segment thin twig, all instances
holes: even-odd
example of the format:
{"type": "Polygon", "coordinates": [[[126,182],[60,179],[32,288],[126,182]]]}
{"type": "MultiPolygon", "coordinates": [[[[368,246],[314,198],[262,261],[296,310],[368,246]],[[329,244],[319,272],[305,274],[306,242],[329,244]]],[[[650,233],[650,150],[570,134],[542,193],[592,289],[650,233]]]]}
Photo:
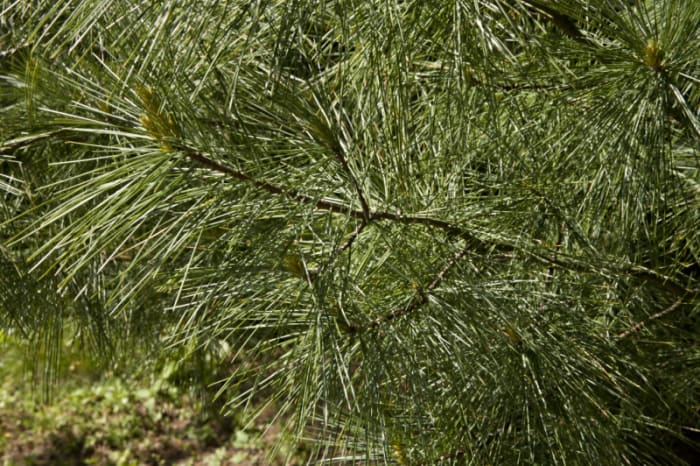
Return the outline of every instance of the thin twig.
{"type": "Polygon", "coordinates": [[[368,225],[364,220],[353,232],[348,239],[337,251],[337,255],[341,254],[346,250],[351,247],[354,242],[364,229],[368,225]]]}
{"type": "Polygon", "coordinates": [[[645,327],[651,322],[667,315],[676,310],[683,302],[687,295],[687,294],[677,299],[674,303],[665,309],[656,313],[652,315],[646,319],[633,325],[632,327],[618,335],[618,339],[623,339],[628,337],[638,332],[645,327]]]}
{"type": "MultiPolygon", "coordinates": [[[[435,290],[441,283],[452,268],[464,258],[467,253],[471,251],[471,247],[467,246],[454,255],[452,259],[438,272],[431,283],[424,289],[420,286],[416,291],[414,297],[409,304],[403,307],[396,308],[387,314],[377,318],[368,325],[364,330],[372,330],[377,328],[398,318],[408,315],[429,302],[427,296],[435,290]]],[[[359,329],[353,329],[356,331],[359,329]]]]}
{"type": "Polygon", "coordinates": [[[234,178],[251,184],[257,188],[261,189],[269,193],[286,197],[307,204],[315,205],[317,208],[328,211],[348,214],[353,217],[364,219],[365,216],[363,211],[353,210],[347,206],[325,200],[317,200],[293,190],[286,190],[270,183],[258,180],[242,172],[233,169],[196,152],[186,151],[187,157],[211,169],[228,175],[234,178]]]}
{"type": "Polygon", "coordinates": [[[354,175],[350,168],[344,155],[341,148],[337,146],[335,153],[337,159],[343,168],[351,179],[355,188],[364,216],[364,220],[365,222],[369,221],[371,215],[369,205],[357,179],[354,175]]]}

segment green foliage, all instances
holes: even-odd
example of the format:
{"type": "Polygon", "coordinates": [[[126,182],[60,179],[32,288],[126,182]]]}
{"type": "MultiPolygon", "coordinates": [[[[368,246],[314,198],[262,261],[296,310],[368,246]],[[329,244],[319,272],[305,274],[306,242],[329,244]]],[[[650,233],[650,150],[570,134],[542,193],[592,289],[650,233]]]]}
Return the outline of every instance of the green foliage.
{"type": "Polygon", "coordinates": [[[2,2],[0,22],[0,169],[0,281],[0,327],[37,344],[50,377],[67,328],[84,349],[110,359],[138,350],[184,381],[212,383],[217,365],[225,369],[215,385],[228,407],[260,407],[260,399],[277,403],[291,435],[316,442],[314,458],[403,464],[663,464],[680,461],[677,445],[698,429],[700,246],[700,88],[700,3],[677,0],[528,0],[463,2],[397,1],[104,2],[95,0],[2,2]]]}
{"type": "MultiPolygon", "coordinates": [[[[262,461],[271,445],[271,439],[264,436],[260,425],[244,428],[231,419],[201,411],[194,399],[182,395],[175,387],[169,385],[154,389],[143,388],[144,380],[121,381],[115,378],[100,381],[84,388],[77,387],[66,377],[61,382],[70,384],[61,388],[61,395],[54,403],[37,405],[20,396],[16,386],[5,379],[0,392],[0,459],[3,465],[51,465],[86,464],[122,466],[144,464],[206,464],[214,466],[224,464],[243,464],[262,461]]],[[[302,464],[304,460],[299,452],[290,450],[290,464],[302,464]]],[[[284,464],[284,457],[269,457],[269,464],[284,464]]]]}

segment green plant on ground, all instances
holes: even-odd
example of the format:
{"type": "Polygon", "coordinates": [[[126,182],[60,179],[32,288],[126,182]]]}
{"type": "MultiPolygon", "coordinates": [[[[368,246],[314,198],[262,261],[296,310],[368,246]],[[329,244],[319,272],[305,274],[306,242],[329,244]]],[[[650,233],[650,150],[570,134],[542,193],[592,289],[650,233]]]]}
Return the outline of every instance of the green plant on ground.
{"type": "MultiPolygon", "coordinates": [[[[94,382],[88,387],[81,387],[81,381],[72,376],[63,378],[52,403],[37,403],[26,397],[28,391],[13,382],[12,374],[3,371],[3,383],[0,393],[0,463],[7,466],[32,465],[37,466],[85,464],[125,466],[141,464],[166,465],[175,463],[185,465],[257,464],[264,460],[267,450],[271,449],[277,440],[265,435],[262,425],[244,427],[231,418],[203,410],[197,398],[189,396],[173,384],[149,384],[149,380],[124,380],[114,377],[94,382]]],[[[303,450],[290,450],[287,464],[303,464],[305,460],[303,450]]],[[[269,464],[280,465],[285,463],[285,457],[268,457],[269,464]]]]}
{"type": "Polygon", "coordinates": [[[678,0],[282,1],[278,0],[121,2],[90,0],[16,1],[0,7],[0,190],[0,327],[34,343],[45,379],[55,378],[65,328],[82,350],[106,358],[143,353],[165,370],[172,355],[182,384],[207,379],[230,409],[246,408],[253,420],[270,402],[292,438],[314,446],[309,458],[341,462],[415,464],[662,464],[691,462],[692,439],[698,433],[700,246],[700,85],[700,3],[678,0]]]}

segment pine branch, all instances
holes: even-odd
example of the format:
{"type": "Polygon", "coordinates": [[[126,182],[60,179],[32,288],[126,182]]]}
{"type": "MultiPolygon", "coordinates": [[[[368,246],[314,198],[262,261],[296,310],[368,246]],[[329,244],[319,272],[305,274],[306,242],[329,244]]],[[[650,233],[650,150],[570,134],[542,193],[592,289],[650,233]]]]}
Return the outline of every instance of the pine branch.
{"type": "Polygon", "coordinates": [[[619,340],[624,339],[628,337],[637,333],[644,328],[649,324],[655,320],[659,319],[673,312],[679,308],[684,302],[684,299],[688,296],[685,294],[677,299],[677,300],[668,307],[650,316],[646,319],[642,321],[635,324],[627,330],[617,335],[619,340]]]}
{"type": "Polygon", "coordinates": [[[382,326],[402,317],[407,316],[428,303],[428,298],[429,294],[435,291],[445,278],[450,271],[471,251],[471,247],[468,246],[455,254],[452,258],[435,276],[427,288],[424,289],[419,285],[413,298],[406,306],[402,307],[396,308],[389,313],[376,319],[364,328],[359,328],[351,327],[349,331],[353,334],[376,330],[382,326]]]}
{"type": "MultiPolygon", "coordinates": [[[[497,253],[506,254],[519,251],[545,265],[562,267],[567,270],[585,272],[598,272],[601,266],[600,262],[567,261],[557,255],[557,249],[553,253],[537,252],[502,242],[495,241],[489,242],[478,238],[465,229],[446,221],[429,217],[421,217],[383,211],[371,212],[367,215],[364,210],[354,210],[348,206],[325,200],[318,200],[292,190],[285,189],[267,182],[258,180],[242,172],[233,169],[213,160],[198,152],[186,150],[185,154],[192,160],[211,169],[252,185],[266,192],[288,198],[329,212],[340,213],[362,220],[364,225],[358,232],[358,236],[365,227],[375,221],[386,221],[409,225],[421,225],[436,228],[452,236],[466,240],[469,251],[481,254],[497,253]]],[[[659,288],[675,294],[687,293],[691,290],[676,283],[668,277],[662,276],[652,270],[632,264],[622,267],[611,264],[607,268],[613,273],[645,279],[659,288]]],[[[351,244],[355,237],[351,237],[351,244]]]]}
{"type": "Polygon", "coordinates": [[[192,160],[213,170],[230,176],[238,180],[246,182],[263,191],[291,199],[306,204],[313,205],[322,210],[339,213],[344,213],[356,218],[364,219],[366,214],[361,210],[353,210],[349,207],[325,200],[316,200],[310,197],[292,190],[286,190],[270,183],[258,180],[242,172],[233,169],[215,161],[199,153],[191,151],[185,151],[186,156],[192,160]]]}
{"type": "Polygon", "coordinates": [[[357,228],[353,232],[347,240],[337,251],[338,256],[351,247],[354,242],[359,236],[367,225],[367,222],[363,220],[357,228]]]}
{"type": "Polygon", "coordinates": [[[267,182],[258,180],[243,172],[231,168],[213,160],[205,155],[185,148],[184,152],[188,158],[208,168],[236,179],[250,184],[255,187],[271,194],[277,195],[309,205],[313,205],[318,209],[332,212],[345,214],[362,220],[369,224],[376,221],[389,221],[409,225],[422,225],[436,228],[448,234],[465,239],[470,243],[473,249],[479,252],[487,252],[495,250],[502,252],[510,252],[514,250],[514,246],[504,243],[495,243],[491,244],[480,239],[464,229],[443,220],[426,217],[405,215],[399,212],[395,213],[384,211],[372,212],[367,205],[367,213],[364,209],[354,210],[348,206],[325,200],[318,200],[290,189],[285,189],[267,182]]]}
{"type": "Polygon", "coordinates": [[[352,181],[358,197],[362,210],[364,216],[362,221],[369,222],[371,214],[370,208],[362,189],[358,181],[350,169],[347,160],[340,147],[336,147],[334,151],[336,158],[339,162],[352,181]]]}

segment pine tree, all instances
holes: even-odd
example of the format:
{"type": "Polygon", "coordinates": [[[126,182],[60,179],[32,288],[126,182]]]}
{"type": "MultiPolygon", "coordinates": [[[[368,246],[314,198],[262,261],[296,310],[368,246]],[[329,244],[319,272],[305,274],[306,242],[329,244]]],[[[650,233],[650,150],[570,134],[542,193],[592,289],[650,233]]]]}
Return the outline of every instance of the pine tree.
{"type": "Polygon", "coordinates": [[[164,351],[206,352],[225,346],[237,362],[220,388],[230,408],[273,400],[297,438],[314,438],[319,458],[392,464],[682,464],[678,447],[698,432],[700,376],[698,329],[700,278],[700,2],[681,0],[279,1],[16,1],[0,2],[0,192],[0,328],[31,340],[50,363],[64,330],[107,357],[138,344],[164,351]]]}

